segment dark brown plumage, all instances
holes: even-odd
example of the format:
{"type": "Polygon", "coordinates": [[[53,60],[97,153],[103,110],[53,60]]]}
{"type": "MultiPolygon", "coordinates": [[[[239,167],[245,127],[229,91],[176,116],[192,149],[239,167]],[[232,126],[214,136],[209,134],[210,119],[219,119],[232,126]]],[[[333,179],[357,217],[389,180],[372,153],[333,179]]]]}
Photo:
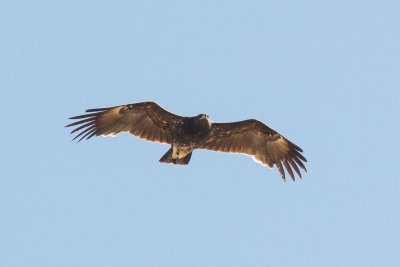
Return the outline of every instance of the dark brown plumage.
{"type": "Polygon", "coordinates": [[[69,118],[77,121],[66,126],[67,127],[78,126],[71,133],[79,133],[73,138],[79,141],[100,135],[104,136],[115,135],[121,132],[128,132],[145,140],[169,144],[172,146],[160,160],[160,162],[187,165],[194,149],[204,149],[232,153],[240,153],[252,156],[254,160],[271,168],[276,165],[283,179],[285,180],[285,168],[293,180],[295,180],[293,169],[301,179],[300,168],[307,172],[303,162],[307,162],[306,158],[301,154],[302,149],[278,133],[261,122],[253,119],[228,123],[214,123],[209,120],[207,115],[203,114],[192,117],[182,117],[166,111],[154,102],[144,102],[134,104],[124,105],[107,108],[89,109],[86,114],[69,118]]]}

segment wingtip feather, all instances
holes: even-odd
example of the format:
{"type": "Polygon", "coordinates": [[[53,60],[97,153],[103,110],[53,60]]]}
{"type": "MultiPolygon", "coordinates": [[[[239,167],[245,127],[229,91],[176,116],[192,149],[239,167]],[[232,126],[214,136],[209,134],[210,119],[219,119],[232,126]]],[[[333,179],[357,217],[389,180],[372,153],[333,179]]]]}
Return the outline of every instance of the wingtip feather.
{"type": "Polygon", "coordinates": [[[87,109],[86,112],[100,112],[105,111],[110,109],[112,108],[93,108],[91,109],[87,109]]]}

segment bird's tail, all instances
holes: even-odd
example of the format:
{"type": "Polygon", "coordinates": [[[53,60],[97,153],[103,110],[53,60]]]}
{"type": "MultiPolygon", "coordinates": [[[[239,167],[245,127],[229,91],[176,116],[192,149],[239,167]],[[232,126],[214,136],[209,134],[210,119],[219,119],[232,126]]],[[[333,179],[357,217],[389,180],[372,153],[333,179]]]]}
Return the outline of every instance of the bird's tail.
{"type": "Polygon", "coordinates": [[[192,151],[183,158],[179,159],[173,159],[172,156],[172,148],[170,148],[162,157],[159,161],[160,162],[165,163],[169,163],[182,165],[186,165],[189,163],[192,153],[192,151]]]}

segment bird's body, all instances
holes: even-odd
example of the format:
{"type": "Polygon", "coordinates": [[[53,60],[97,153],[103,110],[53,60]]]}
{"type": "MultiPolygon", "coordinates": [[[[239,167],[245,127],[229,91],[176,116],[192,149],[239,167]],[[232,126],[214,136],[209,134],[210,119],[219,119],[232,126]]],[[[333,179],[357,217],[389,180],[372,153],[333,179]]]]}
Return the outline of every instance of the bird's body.
{"type": "Polygon", "coordinates": [[[192,117],[184,117],[173,114],[163,109],[154,102],[144,102],[139,103],[113,107],[87,110],[88,114],[73,117],[69,119],[79,119],[79,121],[67,125],[67,127],[80,125],[70,133],[81,131],[74,139],[80,137],[79,142],[84,138],[88,139],[95,135],[100,135],[104,136],[115,135],[121,132],[127,132],[146,140],[170,144],[171,148],[165,153],[160,162],[184,165],[189,163],[193,150],[198,149],[205,149],[224,152],[248,154],[258,162],[272,168],[276,164],[283,179],[285,178],[284,166],[294,181],[293,169],[301,177],[298,165],[306,172],[304,164],[307,160],[301,154],[302,150],[297,146],[278,133],[259,121],[253,119],[228,123],[214,123],[210,121],[208,115],[202,114],[192,117]]]}
{"type": "Polygon", "coordinates": [[[182,120],[181,126],[176,128],[176,129],[173,133],[171,148],[160,160],[160,162],[169,163],[179,164],[184,165],[188,164],[193,150],[200,148],[204,141],[209,135],[211,126],[211,122],[206,114],[201,114],[194,117],[188,117],[182,120]]]}

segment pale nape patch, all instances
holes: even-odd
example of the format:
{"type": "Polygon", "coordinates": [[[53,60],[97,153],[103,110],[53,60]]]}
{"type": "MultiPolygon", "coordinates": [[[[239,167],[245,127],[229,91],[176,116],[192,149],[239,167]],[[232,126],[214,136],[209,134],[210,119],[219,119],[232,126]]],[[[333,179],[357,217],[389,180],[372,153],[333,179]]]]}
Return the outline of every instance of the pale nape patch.
{"type": "Polygon", "coordinates": [[[213,121],[208,117],[210,116],[206,115],[207,117],[206,116],[208,123],[209,127],[211,128],[211,127],[213,123],[213,121]]]}

